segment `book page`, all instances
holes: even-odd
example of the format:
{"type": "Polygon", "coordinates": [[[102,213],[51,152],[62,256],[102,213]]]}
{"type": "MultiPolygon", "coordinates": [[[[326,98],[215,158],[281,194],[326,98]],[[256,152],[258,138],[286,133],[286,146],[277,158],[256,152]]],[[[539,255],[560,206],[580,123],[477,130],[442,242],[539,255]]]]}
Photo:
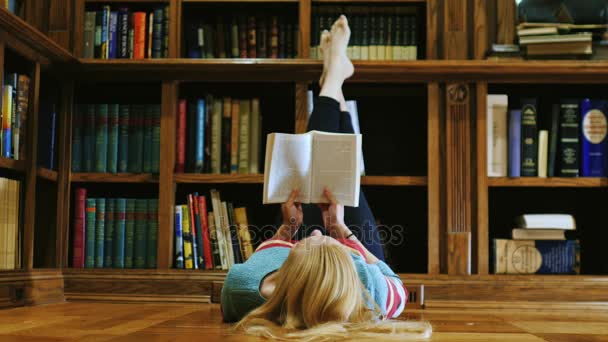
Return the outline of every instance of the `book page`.
{"type": "Polygon", "coordinates": [[[327,133],[314,131],[313,146],[311,197],[310,203],[326,203],[327,201],[323,195],[323,189],[326,185],[334,195],[339,203],[349,206],[358,207],[360,182],[361,134],[345,134],[327,133]]]}
{"type": "Polygon", "coordinates": [[[312,134],[293,134],[273,133],[268,136],[266,156],[264,191],[264,203],[281,203],[286,201],[294,188],[298,188],[300,191],[297,201],[304,203],[309,203],[310,195],[310,170],[311,164],[312,134]]]}

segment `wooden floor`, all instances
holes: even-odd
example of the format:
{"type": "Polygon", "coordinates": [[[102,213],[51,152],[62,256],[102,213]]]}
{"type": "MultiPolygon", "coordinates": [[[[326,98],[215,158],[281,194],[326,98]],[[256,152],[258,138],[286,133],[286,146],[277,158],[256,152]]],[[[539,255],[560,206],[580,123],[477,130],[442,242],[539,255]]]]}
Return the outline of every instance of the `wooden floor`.
{"type": "MultiPolygon", "coordinates": [[[[219,306],[214,304],[107,304],[76,302],[0,310],[0,341],[64,341],[68,340],[89,341],[247,341],[258,339],[235,335],[229,325],[221,322],[219,306]]],[[[542,310],[510,306],[499,310],[457,308],[410,311],[402,316],[403,319],[424,319],[430,321],[434,329],[432,341],[608,341],[608,309],[556,309],[549,307],[542,310]]]]}

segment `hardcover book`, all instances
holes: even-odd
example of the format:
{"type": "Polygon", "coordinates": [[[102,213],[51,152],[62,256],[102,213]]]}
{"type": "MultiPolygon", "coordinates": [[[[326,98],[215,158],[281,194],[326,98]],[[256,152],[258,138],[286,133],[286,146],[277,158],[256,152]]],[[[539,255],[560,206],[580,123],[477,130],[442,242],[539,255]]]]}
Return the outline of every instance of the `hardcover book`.
{"type": "Polygon", "coordinates": [[[175,213],[174,221],[175,223],[175,247],[174,251],[175,255],[175,268],[184,269],[184,253],[183,246],[184,244],[182,232],[182,205],[176,205],[174,209],[175,213]]]}
{"type": "Polygon", "coordinates": [[[97,104],[95,107],[95,172],[105,173],[107,170],[107,162],[108,140],[108,104],[97,104]]]}
{"type": "Polygon", "coordinates": [[[123,173],[128,171],[129,151],[130,108],[129,105],[124,105],[122,103],[119,107],[118,140],[119,138],[118,147],[118,164],[117,171],[123,173]]]}
{"type": "Polygon", "coordinates": [[[522,126],[521,137],[522,141],[521,166],[521,176],[526,177],[537,177],[538,148],[537,109],[537,99],[527,98],[522,100],[522,126]]]}
{"type": "Polygon", "coordinates": [[[113,267],[114,248],[113,244],[114,238],[114,223],[115,201],[113,198],[107,198],[106,201],[105,229],[104,236],[104,261],[103,268],[109,268],[113,267]]]}
{"type": "Polygon", "coordinates": [[[581,172],[583,177],[602,177],[606,176],[607,163],[606,148],[607,147],[606,138],[608,127],[607,123],[608,101],[584,99],[581,104],[582,122],[582,146],[581,151],[582,165],[581,172]]]}
{"type": "Polygon", "coordinates": [[[127,200],[124,198],[115,199],[114,226],[114,242],[113,261],[112,263],[114,268],[125,268],[125,239],[126,217],[126,206],[127,200]]]}
{"type": "Polygon", "coordinates": [[[521,123],[522,115],[521,110],[511,110],[509,114],[509,177],[520,177],[521,173],[521,123]]]}
{"type": "Polygon", "coordinates": [[[580,160],[579,156],[580,114],[580,109],[578,100],[574,99],[566,99],[561,102],[560,108],[559,131],[560,129],[559,146],[559,175],[562,177],[578,177],[579,173],[580,160]]]}
{"type": "Polygon", "coordinates": [[[134,241],[134,268],[146,268],[147,242],[147,237],[148,233],[147,224],[147,206],[148,204],[146,199],[135,199],[135,218],[134,241]]]}
{"type": "Polygon", "coordinates": [[[114,173],[118,172],[118,161],[119,127],[119,104],[108,104],[108,134],[107,157],[107,172],[114,173]]]}
{"type": "Polygon", "coordinates": [[[86,205],[85,246],[85,268],[91,268],[95,267],[95,249],[96,245],[95,241],[96,237],[96,206],[97,200],[94,198],[86,198],[86,205]]]}
{"type": "Polygon", "coordinates": [[[73,224],[74,228],[73,233],[73,249],[72,268],[84,268],[85,262],[85,242],[86,220],[86,189],[82,188],[77,188],[75,191],[75,200],[73,224]]]}
{"type": "Polygon", "coordinates": [[[106,205],[106,198],[96,198],[96,208],[95,231],[95,268],[103,268],[104,264],[104,256],[105,234],[105,227],[106,205]]]}
{"type": "Polygon", "coordinates": [[[126,202],[125,230],[125,253],[124,251],[125,268],[134,268],[134,259],[135,237],[135,221],[136,199],[127,199],[126,202]]]}
{"type": "Polygon", "coordinates": [[[488,177],[505,177],[507,174],[507,156],[508,152],[507,135],[507,119],[508,99],[508,95],[487,95],[487,173],[488,177]]]}
{"type": "Polygon", "coordinates": [[[156,268],[157,264],[158,236],[158,199],[149,199],[147,206],[147,243],[146,268],[156,268]]]}
{"type": "Polygon", "coordinates": [[[577,240],[554,241],[514,240],[494,239],[494,273],[499,274],[576,274],[580,273],[580,246],[577,240]]]}

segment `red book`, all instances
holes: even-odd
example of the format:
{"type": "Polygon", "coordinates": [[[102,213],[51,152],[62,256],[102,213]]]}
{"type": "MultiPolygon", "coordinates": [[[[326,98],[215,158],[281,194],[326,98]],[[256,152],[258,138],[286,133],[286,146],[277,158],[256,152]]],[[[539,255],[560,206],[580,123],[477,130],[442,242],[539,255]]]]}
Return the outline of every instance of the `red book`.
{"type": "Polygon", "coordinates": [[[85,249],[84,245],[85,241],[85,219],[86,215],[85,211],[86,189],[82,188],[77,188],[75,191],[75,204],[73,224],[74,228],[73,234],[73,258],[72,267],[77,268],[84,268],[85,256],[85,249]]]}
{"type": "Polygon", "coordinates": [[[188,205],[191,225],[190,223],[192,236],[193,254],[194,265],[194,269],[199,269],[200,265],[198,265],[198,253],[196,223],[195,214],[195,210],[198,206],[198,204],[194,203],[194,197],[191,193],[188,196],[188,205]]]}
{"type": "Polygon", "coordinates": [[[176,153],[176,173],[185,173],[186,145],[186,113],[187,109],[186,100],[182,99],[179,103],[179,110],[177,124],[177,129],[176,136],[177,140],[176,153]]]}
{"type": "Polygon", "coordinates": [[[199,206],[199,214],[201,219],[202,235],[203,247],[204,253],[205,269],[213,269],[211,246],[210,239],[208,223],[208,214],[206,204],[206,200],[205,196],[199,196],[198,202],[199,206]]]}
{"type": "Polygon", "coordinates": [[[134,52],[134,59],[145,59],[146,37],[146,27],[147,29],[146,20],[146,12],[136,12],[133,14],[134,32],[134,44],[133,48],[134,52]]]}

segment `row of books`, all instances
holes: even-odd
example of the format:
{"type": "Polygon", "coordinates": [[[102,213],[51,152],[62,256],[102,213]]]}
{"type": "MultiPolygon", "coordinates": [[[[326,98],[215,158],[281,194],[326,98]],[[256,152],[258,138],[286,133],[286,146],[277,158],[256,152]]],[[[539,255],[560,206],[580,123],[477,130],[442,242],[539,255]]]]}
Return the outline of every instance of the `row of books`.
{"type": "Polygon", "coordinates": [[[3,8],[7,9],[8,11],[21,17],[23,17],[23,16],[25,9],[25,0],[0,0],[0,6],[3,8]]]}
{"type": "Polygon", "coordinates": [[[104,198],[87,198],[87,189],[79,188],[75,190],[75,202],[73,222],[73,250],[72,267],[77,268],[156,268],[157,262],[158,222],[158,199],[104,198]]]}
{"type": "Polygon", "coordinates": [[[134,11],[122,6],[117,9],[112,9],[108,4],[97,11],[85,11],[83,50],[83,58],[90,58],[110,59],[119,58],[142,59],[147,58],[168,58],[169,40],[169,6],[157,7],[152,12],[134,11]]]}
{"type": "Polygon", "coordinates": [[[25,159],[25,143],[27,140],[26,133],[27,131],[26,126],[28,112],[30,79],[28,76],[15,73],[8,73],[5,77],[3,85],[2,98],[2,107],[1,120],[2,126],[0,144],[0,156],[20,160],[25,159]]]}
{"type": "Polygon", "coordinates": [[[587,99],[563,99],[552,107],[550,130],[539,130],[538,100],[534,98],[521,98],[520,107],[509,111],[509,100],[507,95],[488,95],[487,102],[487,165],[489,177],[557,177],[605,177],[608,169],[607,144],[607,125],[608,101],[587,99]]]}
{"type": "Polygon", "coordinates": [[[258,98],[246,99],[240,99],[228,97],[215,97],[208,95],[203,98],[192,100],[181,99],[179,103],[179,113],[177,123],[176,172],[236,173],[259,173],[260,165],[261,128],[262,116],[260,112],[260,102],[258,98]]]}
{"type": "Polygon", "coordinates": [[[298,34],[298,25],[282,16],[250,15],[227,16],[218,16],[197,22],[190,23],[187,29],[187,50],[188,58],[297,58],[298,34]]]}
{"type": "Polygon", "coordinates": [[[75,113],[72,142],[72,172],[88,172],[115,173],[119,172],[142,173],[159,173],[160,165],[160,104],[137,104],[133,105],[123,104],[79,104],[75,113]]]}
{"type": "Polygon", "coordinates": [[[227,270],[236,263],[241,263],[247,260],[253,253],[246,210],[243,206],[235,209],[233,204],[222,200],[218,191],[213,189],[210,193],[210,198],[212,211],[208,211],[206,196],[200,196],[196,193],[188,195],[187,205],[175,205],[175,267],[181,269],[220,269],[227,270]]]}
{"type": "Polygon", "coordinates": [[[10,270],[20,268],[21,260],[20,245],[21,247],[21,232],[19,228],[19,219],[21,210],[20,206],[21,200],[21,181],[4,178],[0,178],[0,270],[10,270]]]}
{"type": "Polygon", "coordinates": [[[570,215],[564,214],[526,214],[516,218],[515,227],[512,231],[512,240],[504,239],[497,239],[493,240],[494,250],[494,272],[499,274],[580,274],[580,245],[578,240],[566,240],[566,233],[576,230],[575,218],[570,215]]]}
{"type": "MultiPolygon", "coordinates": [[[[387,8],[380,10],[369,10],[365,12],[356,12],[348,16],[351,32],[351,36],[347,52],[349,58],[355,60],[416,60],[418,53],[418,34],[419,30],[417,16],[412,14],[408,14],[400,8],[387,8]]],[[[319,48],[320,42],[320,34],[325,29],[330,30],[332,24],[343,12],[337,11],[319,10],[316,14],[313,10],[311,37],[311,58],[323,58],[319,48]]]]}

